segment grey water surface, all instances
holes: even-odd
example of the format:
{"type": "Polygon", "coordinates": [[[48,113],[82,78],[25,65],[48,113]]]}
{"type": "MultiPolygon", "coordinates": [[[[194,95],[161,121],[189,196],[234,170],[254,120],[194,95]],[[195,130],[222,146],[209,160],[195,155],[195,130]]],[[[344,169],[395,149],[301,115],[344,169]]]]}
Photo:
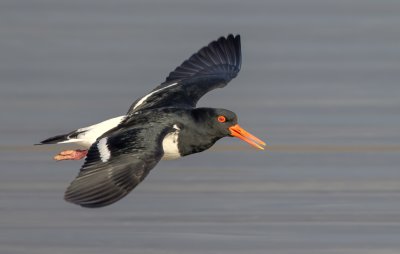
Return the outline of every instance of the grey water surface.
{"type": "Polygon", "coordinates": [[[147,1],[107,0],[1,0],[0,8],[0,254],[99,254],[106,253],[175,254],[234,253],[323,254],[400,254],[400,1],[345,0],[213,1],[151,0],[147,1]],[[63,192],[80,168],[82,161],[54,162],[51,157],[65,147],[32,145],[50,136],[63,133],[125,113],[133,101],[158,85],[181,62],[210,41],[228,33],[242,34],[243,63],[241,73],[226,88],[214,91],[200,101],[199,106],[223,107],[236,112],[243,127],[269,143],[267,151],[258,151],[237,140],[227,138],[219,142],[213,150],[174,161],[161,161],[139,187],[115,205],[101,209],[84,209],[63,201],[63,192]]]}

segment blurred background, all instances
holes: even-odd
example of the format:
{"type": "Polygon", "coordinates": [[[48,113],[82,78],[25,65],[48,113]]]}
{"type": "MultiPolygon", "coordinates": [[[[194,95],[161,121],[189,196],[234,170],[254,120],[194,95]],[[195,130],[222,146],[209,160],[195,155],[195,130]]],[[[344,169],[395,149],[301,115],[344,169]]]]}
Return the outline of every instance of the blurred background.
{"type": "Polygon", "coordinates": [[[308,0],[232,1],[224,0],[210,1],[156,0],[140,1],[118,0],[1,0],[0,8],[0,252],[13,254],[96,253],[186,254],[225,253],[334,254],[400,253],[400,9],[400,1],[339,0],[335,1],[308,0]],[[125,113],[133,101],[153,89],[180,63],[209,42],[229,33],[241,34],[243,61],[241,73],[226,88],[214,91],[200,101],[199,106],[223,107],[236,112],[243,127],[269,143],[269,149],[263,152],[252,149],[240,141],[227,138],[219,142],[212,150],[175,161],[162,161],[133,193],[114,205],[101,209],[84,209],[63,201],[63,192],[78,172],[83,161],[54,162],[51,157],[63,148],[31,145],[51,136],[60,134],[125,113]]]}

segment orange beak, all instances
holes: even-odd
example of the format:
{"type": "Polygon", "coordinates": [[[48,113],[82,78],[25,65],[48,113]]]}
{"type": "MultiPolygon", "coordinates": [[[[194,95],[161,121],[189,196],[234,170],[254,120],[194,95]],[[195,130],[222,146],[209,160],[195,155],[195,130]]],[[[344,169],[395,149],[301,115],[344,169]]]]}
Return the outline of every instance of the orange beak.
{"type": "Polygon", "coordinates": [[[229,127],[230,133],[231,136],[236,137],[248,143],[254,147],[261,150],[264,150],[264,147],[262,146],[266,146],[266,143],[261,140],[248,132],[241,127],[237,124],[236,125],[229,127]]]}

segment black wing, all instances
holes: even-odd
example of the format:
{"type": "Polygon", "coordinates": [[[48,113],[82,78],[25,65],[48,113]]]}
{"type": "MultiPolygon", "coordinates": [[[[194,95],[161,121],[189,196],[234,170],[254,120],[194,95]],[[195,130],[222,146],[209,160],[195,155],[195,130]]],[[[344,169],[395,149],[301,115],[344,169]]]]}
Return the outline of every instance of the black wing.
{"type": "Polygon", "coordinates": [[[240,36],[229,35],[228,37],[222,37],[215,41],[211,42],[208,46],[204,47],[194,54],[187,60],[185,61],[173,71],[169,75],[164,83],[157,87],[155,90],[159,89],[168,85],[169,83],[199,75],[217,75],[224,79],[227,83],[232,79],[237,76],[241,66],[241,53],[240,36]]]}
{"type": "Polygon", "coordinates": [[[195,107],[199,99],[208,92],[214,89],[223,87],[231,80],[237,76],[241,66],[241,53],[240,36],[229,35],[212,42],[207,46],[202,48],[170,73],[165,82],[160,85],[147,95],[137,100],[129,109],[128,115],[142,109],[174,106],[189,107],[195,107]]]}
{"type": "Polygon", "coordinates": [[[90,148],[85,162],[81,169],[80,173],[67,189],[65,195],[65,200],[85,207],[101,207],[109,205],[119,200],[125,196],[141,182],[149,172],[159,161],[163,155],[162,145],[162,141],[168,130],[167,128],[156,131],[152,128],[135,128],[122,130],[120,129],[106,136],[99,138],[90,148]]]}

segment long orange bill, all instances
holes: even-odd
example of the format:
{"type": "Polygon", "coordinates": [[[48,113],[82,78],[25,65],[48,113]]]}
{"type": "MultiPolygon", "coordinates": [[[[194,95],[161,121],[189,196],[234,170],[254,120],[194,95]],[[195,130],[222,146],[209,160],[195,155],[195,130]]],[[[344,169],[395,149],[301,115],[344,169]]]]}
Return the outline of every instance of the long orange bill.
{"type": "Polygon", "coordinates": [[[264,150],[264,147],[262,146],[266,146],[266,143],[261,140],[248,132],[241,127],[237,124],[235,125],[230,127],[229,129],[231,133],[230,134],[230,135],[238,138],[248,143],[254,147],[261,150],[264,150]]]}

